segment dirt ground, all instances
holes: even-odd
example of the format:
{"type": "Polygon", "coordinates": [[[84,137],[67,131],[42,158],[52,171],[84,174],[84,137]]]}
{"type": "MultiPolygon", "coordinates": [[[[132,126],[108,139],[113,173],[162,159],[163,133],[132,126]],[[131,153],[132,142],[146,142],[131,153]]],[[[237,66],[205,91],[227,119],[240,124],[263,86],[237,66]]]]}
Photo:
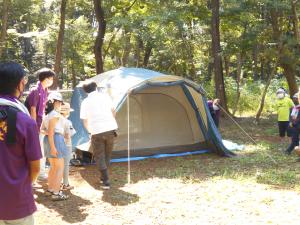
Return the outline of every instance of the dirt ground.
{"type": "MultiPolygon", "coordinates": [[[[286,224],[299,224],[300,212],[300,194],[292,189],[280,189],[270,186],[247,181],[243,182],[230,179],[214,178],[213,174],[207,175],[207,171],[194,171],[192,178],[185,174],[169,175],[169,170],[176,169],[176,159],[150,159],[145,161],[132,163],[131,184],[127,185],[127,165],[118,163],[113,165],[112,173],[113,177],[112,189],[107,191],[101,189],[98,180],[98,173],[93,166],[82,168],[72,168],[71,175],[71,182],[76,188],[70,192],[70,199],[62,202],[52,202],[48,197],[44,196],[42,189],[36,191],[36,201],[38,205],[38,211],[35,215],[36,224],[136,224],[286,224]]],[[[208,164],[215,163],[210,155],[198,155],[183,158],[189,160],[193,163],[208,164]]],[[[224,159],[217,162],[224,163],[224,159]]]]}
{"type": "MultiPolygon", "coordinates": [[[[299,180],[292,185],[272,185],[262,182],[258,182],[259,172],[274,166],[276,171],[283,167],[298,168],[298,164],[292,158],[284,158],[283,163],[278,165],[251,162],[251,154],[258,154],[256,150],[247,150],[238,153],[239,157],[245,157],[245,161],[234,159],[222,158],[212,154],[205,154],[181,157],[153,159],[131,162],[131,183],[128,184],[127,163],[113,163],[111,171],[112,187],[109,191],[100,189],[99,174],[94,166],[78,167],[72,167],[70,174],[71,184],[76,187],[69,192],[71,199],[60,202],[54,202],[44,195],[44,188],[37,189],[35,193],[38,210],[35,214],[36,224],[90,224],[94,225],[103,224],[148,224],[203,224],[220,225],[249,224],[285,224],[294,225],[299,224],[300,212],[300,191],[295,187],[299,184],[299,180]]],[[[275,144],[279,141],[275,136],[263,134],[258,136],[253,130],[254,138],[275,144]]],[[[286,157],[278,153],[274,157],[286,157]]],[[[245,147],[252,149],[250,144],[245,147]]],[[[235,135],[233,131],[228,136],[235,135]]],[[[249,126],[250,133],[252,128],[249,126]]]]}

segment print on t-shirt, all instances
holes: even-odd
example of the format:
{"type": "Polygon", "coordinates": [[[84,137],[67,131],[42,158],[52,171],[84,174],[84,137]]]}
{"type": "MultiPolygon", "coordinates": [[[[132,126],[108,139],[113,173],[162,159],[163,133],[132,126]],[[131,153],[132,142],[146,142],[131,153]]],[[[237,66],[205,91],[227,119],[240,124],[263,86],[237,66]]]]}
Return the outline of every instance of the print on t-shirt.
{"type": "Polygon", "coordinates": [[[6,133],[7,133],[7,125],[6,121],[0,121],[0,141],[4,141],[6,133]]]}

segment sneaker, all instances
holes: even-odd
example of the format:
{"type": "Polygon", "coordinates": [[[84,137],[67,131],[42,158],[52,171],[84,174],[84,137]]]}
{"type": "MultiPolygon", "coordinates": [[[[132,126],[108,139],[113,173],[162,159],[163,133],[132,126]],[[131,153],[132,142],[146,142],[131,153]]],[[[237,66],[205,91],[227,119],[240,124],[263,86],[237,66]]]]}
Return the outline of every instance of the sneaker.
{"type": "Polygon", "coordinates": [[[104,181],[101,183],[101,187],[105,190],[109,190],[110,188],[110,182],[108,181],[104,181]]]}
{"type": "Polygon", "coordinates": [[[48,177],[47,175],[39,175],[37,179],[40,181],[47,181],[48,177]]]}
{"type": "Polygon", "coordinates": [[[51,197],[51,200],[54,201],[59,201],[66,200],[70,197],[69,196],[64,194],[61,192],[57,193],[53,193],[51,197]]]}
{"type": "Polygon", "coordinates": [[[49,190],[47,190],[44,192],[46,196],[51,196],[55,193],[53,191],[48,189],[49,190]]]}
{"type": "Polygon", "coordinates": [[[69,184],[66,185],[64,184],[63,183],[61,189],[64,190],[70,190],[74,189],[74,186],[72,186],[69,184]]]}
{"type": "Polygon", "coordinates": [[[39,184],[35,182],[35,183],[32,184],[32,188],[35,190],[38,189],[42,189],[42,185],[39,184]]]}

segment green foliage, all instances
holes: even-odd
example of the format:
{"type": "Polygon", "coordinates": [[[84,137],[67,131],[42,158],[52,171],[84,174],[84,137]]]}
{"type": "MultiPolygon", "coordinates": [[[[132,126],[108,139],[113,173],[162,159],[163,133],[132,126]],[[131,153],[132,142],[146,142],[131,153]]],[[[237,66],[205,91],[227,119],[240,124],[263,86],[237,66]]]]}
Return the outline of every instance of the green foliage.
{"type": "MultiPolygon", "coordinates": [[[[214,98],[215,88],[213,81],[213,68],[212,64],[210,27],[211,23],[211,10],[209,1],[145,0],[101,0],[106,22],[106,29],[103,48],[104,70],[110,70],[121,66],[134,67],[144,67],[170,74],[187,77],[201,83],[206,89],[210,98],[214,98]]],[[[221,43],[224,72],[228,105],[231,110],[236,103],[237,91],[238,66],[241,65],[242,76],[239,84],[241,94],[237,110],[239,114],[257,110],[265,82],[276,62],[291,66],[297,77],[300,70],[300,55],[298,42],[295,38],[292,20],[291,1],[285,0],[250,0],[244,1],[228,0],[221,1],[220,14],[221,43]],[[278,28],[282,47],[279,56],[278,49],[278,40],[273,36],[274,27],[271,18],[271,12],[278,12],[278,28]],[[241,55],[241,62],[238,61],[237,55],[241,55]]],[[[13,0],[9,7],[8,34],[5,44],[5,50],[1,60],[15,60],[21,62],[32,72],[43,66],[53,67],[60,19],[60,0],[13,0]]],[[[94,11],[93,1],[83,0],[68,1],[63,49],[62,72],[61,82],[65,88],[73,86],[80,80],[95,75],[95,63],[94,52],[95,34],[97,27],[94,11]]],[[[279,77],[273,80],[267,95],[264,112],[272,111],[275,90],[280,86],[288,87],[286,82],[282,77],[283,69],[277,64],[279,77]]],[[[3,1],[0,2],[1,11],[3,1]]],[[[300,4],[296,4],[298,11],[300,4]]]]}
{"type": "MultiPolygon", "coordinates": [[[[245,79],[242,84],[240,88],[240,98],[237,109],[237,114],[242,115],[245,113],[252,113],[256,112],[258,108],[260,103],[263,90],[265,86],[265,82],[260,80],[256,81],[248,79],[245,79]]],[[[288,91],[288,86],[286,80],[283,78],[276,78],[271,81],[270,87],[269,86],[265,100],[265,104],[263,112],[265,116],[271,113],[277,113],[274,111],[274,107],[276,100],[276,92],[278,88],[283,87],[288,91]]],[[[227,102],[230,110],[231,110],[235,107],[237,95],[237,83],[232,77],[228,77],[225,81],[227,102]]],[[[208,100],[215,98],[214,87],[214,83],[211,81],[202,84],[207,93],[208,100]]]]}

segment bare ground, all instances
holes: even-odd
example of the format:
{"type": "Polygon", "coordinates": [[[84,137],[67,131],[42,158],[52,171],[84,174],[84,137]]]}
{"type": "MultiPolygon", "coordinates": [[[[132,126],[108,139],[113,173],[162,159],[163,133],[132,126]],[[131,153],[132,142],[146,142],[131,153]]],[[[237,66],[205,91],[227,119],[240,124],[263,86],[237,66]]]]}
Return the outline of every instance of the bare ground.
{"type": "Polygon", "coordinates": [[[260,141],[270,143],[269,151],[278,162],[273,164],[266,154],[260,153],[259,147],[253,145],[246,139],[242,133],[233,128],[231,124],[224,122],[221,130],[224,136],[246,144],[246,150],[238,153],[238,158],[221,158],[213,154],[206,154],[172,158],[156,159],[149,159],[142,161],[131,162],[131,181],[128,185],[127,163],[112,163],[112,190],[105,191],[100,188],[98,172],[94,166],[80,167],[72,167],[70,175],[71,183],[76,188],[69,192],[71,199],[61,202],[52,202],[49,197],[44,196],[44,189],[37,189],[35,193],[38,210],[35,216],[36,224],[162,224],[227,224],[299,224],[300,209],[299,175],[294,179],[278,182],[271,179],[262,179],[261,173],[271,169],[283,174],[283,169],[297,174],[300,168],[299,163],[295,162],[295,156],[285,157],[276,147],[279,140],[275,135],[267,135],[264,130],[275,125],[266,121],[258,126],[252,124],[251,120],[243,119],[241,123],[260,145],[260,141]],[[256,161],[252,161],[255,157],[259,157],[256,161]]]}

